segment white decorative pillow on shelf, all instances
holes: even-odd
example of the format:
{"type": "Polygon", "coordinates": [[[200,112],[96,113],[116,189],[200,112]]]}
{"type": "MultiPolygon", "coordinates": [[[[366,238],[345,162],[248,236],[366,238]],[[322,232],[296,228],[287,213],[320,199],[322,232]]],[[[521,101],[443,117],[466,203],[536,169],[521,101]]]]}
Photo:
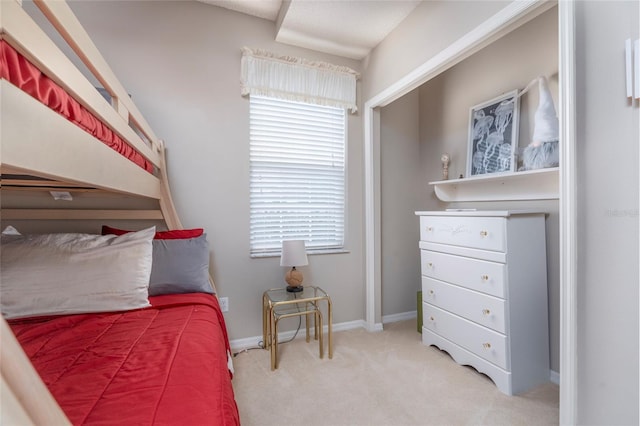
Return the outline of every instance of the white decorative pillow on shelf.
{"type": "Polygon", "coordinates": [[[49,315],[120,311],[149,307],[148,288],[152,262],[152,242],[155,232],[155,226],[144,230],[119,236],[84,234],[2,235],[0,253],[0,302],[2,313],[7,319],[49,315]]]}

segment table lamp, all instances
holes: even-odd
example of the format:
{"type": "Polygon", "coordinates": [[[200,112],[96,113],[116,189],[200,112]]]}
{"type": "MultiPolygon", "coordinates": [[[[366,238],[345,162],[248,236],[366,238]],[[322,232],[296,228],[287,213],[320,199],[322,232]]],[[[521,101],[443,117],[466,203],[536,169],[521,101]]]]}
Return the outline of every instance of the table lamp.
{"type": "Polygon", "coordinates": [[[299,292],[303,290],[301,283],[303,282],[303,274],[295,268],[298,266],[303,266],[308,264],[304,240],[289,240],[282,242],[282,248],[280,266],[293,267],[285,275],[285,280],[288,285],[286,289],[290,292],[299,292]]]}

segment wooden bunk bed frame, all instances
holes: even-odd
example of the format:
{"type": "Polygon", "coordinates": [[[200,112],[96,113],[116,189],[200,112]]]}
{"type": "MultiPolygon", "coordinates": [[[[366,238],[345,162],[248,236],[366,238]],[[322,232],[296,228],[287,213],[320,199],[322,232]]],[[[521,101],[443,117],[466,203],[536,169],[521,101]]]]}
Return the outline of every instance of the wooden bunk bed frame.
{"type": "MultiPolygon", "coordinates": [[[[2,38],[72,96],[99,119],[107,124],[157,169],[157,175],[151,174],[132,163],[123,161],[122,156],[58,114],[53,114],[49,108],[4,80],[0,81],[1,98],[2,142],[0,160],[3,186],[41,189],[43,182],[35,183],[19,179],[11,179],[12,174],[38,176],[49,180],[47,189],[82,187],[151,198],[159,201],[160,211],[95,211],[103,219],[112,215],[116,220],[129,216],[134,219],[163,219],[170,230],[183,228],[172,201],[167,178],[164,143],[155,134],[116,77],[67,4],[61,1],[39,0],[33,1],[113,99],[109,104],[94,86],[23,9],[17,0],[1,1],[1,14],[2,38]],[[87,158],[100,158],[99,165],[86,160],[87,158]],[[145,135],[146,142],[134,129],[145,135]]],[[[58,219],[60,214],[49,210],[32,212],[3,210],[3,218],[40,219],[49,214],[58,219]]],[[[66,211],[64,217],[70,219],[86,218],[86,213],[66,211]]]]}
{"type": "MultiPolygon", "coordinates": [[[[182,229],[170,192],[167,175],[164,142],[157,137],[67,4],[59,0],[33,0],[35,4],[111,97],[110,103],[100,94],[89,80],[23,9],[21,0],[0,0],[0,37],[62,88],[96,117],[108,126],[154,166],[155,173],[150,173],[127,159],[91,135],[4,79],[0,79],[0,120],[2,124],[0,138],[0,189],[40,191],[93,191],[120,194],[158,200],[159,210],[139,210],[33,209],[5,208],[0,211],[0,218],[7,220],[75,220],[94,219],[117,220],[163,220],[169,230],[182,229]],[[85,160],[91,158],[100,159],[96,162],[85,160]]],[[[1,322],[0,389],[2,410],[1,421],[10,424],[71,424],[33,367],[3,317],[1,322]]],[[[210,282],[215,294],[215,285],[210,277],[210,282]]]]}

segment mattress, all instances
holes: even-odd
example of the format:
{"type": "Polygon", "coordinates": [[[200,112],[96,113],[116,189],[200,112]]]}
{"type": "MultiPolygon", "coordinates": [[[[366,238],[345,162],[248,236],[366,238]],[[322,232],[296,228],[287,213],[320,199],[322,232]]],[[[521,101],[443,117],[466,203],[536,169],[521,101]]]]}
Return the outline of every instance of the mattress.
{"type": "Polygon", "coordinates": [[[123,139],[67,93],[63,88],[48,77],[4,40],[0,40],[0,78],[4,79],[61,115],[101,141],[121,155],[152,174],[154,170],[153,165],[123,139]]]}
{"type": "Polygon", "coordinates": [[[127,312],[71,315],[14,320],[9,323],[18,340],[45,383],[71,422],[76,425],[111,425],[115,424],[140,425],[156,424],[161,425],[236,425],[240,423],[231,382],[232,373],[228,369],[229,346],[224,319],[216,298],[208,294],[193,293],[150,297],[151,307],[127,312]]]}

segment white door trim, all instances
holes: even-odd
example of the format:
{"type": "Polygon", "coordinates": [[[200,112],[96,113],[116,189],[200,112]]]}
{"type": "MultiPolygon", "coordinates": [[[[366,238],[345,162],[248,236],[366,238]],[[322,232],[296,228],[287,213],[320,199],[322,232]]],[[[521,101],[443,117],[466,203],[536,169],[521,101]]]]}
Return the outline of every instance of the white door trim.
{"type": "MultiPolygon", "coordinates": [[[[387,105],[511,31],[514,27],[529,21],[558,3],[553,1],[533,0],[514,1],[490,18],[402,78],[365,102],[364,111],[365,235],[366,325],[370,331],[382,330],[381,284],[380,217],[379,196],[380,192],[379,123],[379,108],[387,105]]],[[[566,100],[575,98],[574,9],[573,0],[560,2],[559,13],[560,56],[559,60],[561,88],[560,121],[564,123],[562,130],[562,153],[560,208],[561,234],[561,338],[560,349],[561,367],[560,378],[561,382],[560,415],[561,424],[575,424],[576,391],[575,370],[575,348],[576,328],[575,311],[576,301],[575,272],[576,268],[574,219],[575,215],[575,170],[573,152],[575,121],[575,104],[566,100]]]]}
{"type": "Polygon", "coordinates": [[[577,425],[577,247],[576,232],[577,214],[576,145],[576,131],[575,20],[575,2],[571,0],[559,2],[559,81],[560,153],[560,201],[559,206],[560,228],[560,269],[561,273],[560,288],[560,425],[577,425]]]}

